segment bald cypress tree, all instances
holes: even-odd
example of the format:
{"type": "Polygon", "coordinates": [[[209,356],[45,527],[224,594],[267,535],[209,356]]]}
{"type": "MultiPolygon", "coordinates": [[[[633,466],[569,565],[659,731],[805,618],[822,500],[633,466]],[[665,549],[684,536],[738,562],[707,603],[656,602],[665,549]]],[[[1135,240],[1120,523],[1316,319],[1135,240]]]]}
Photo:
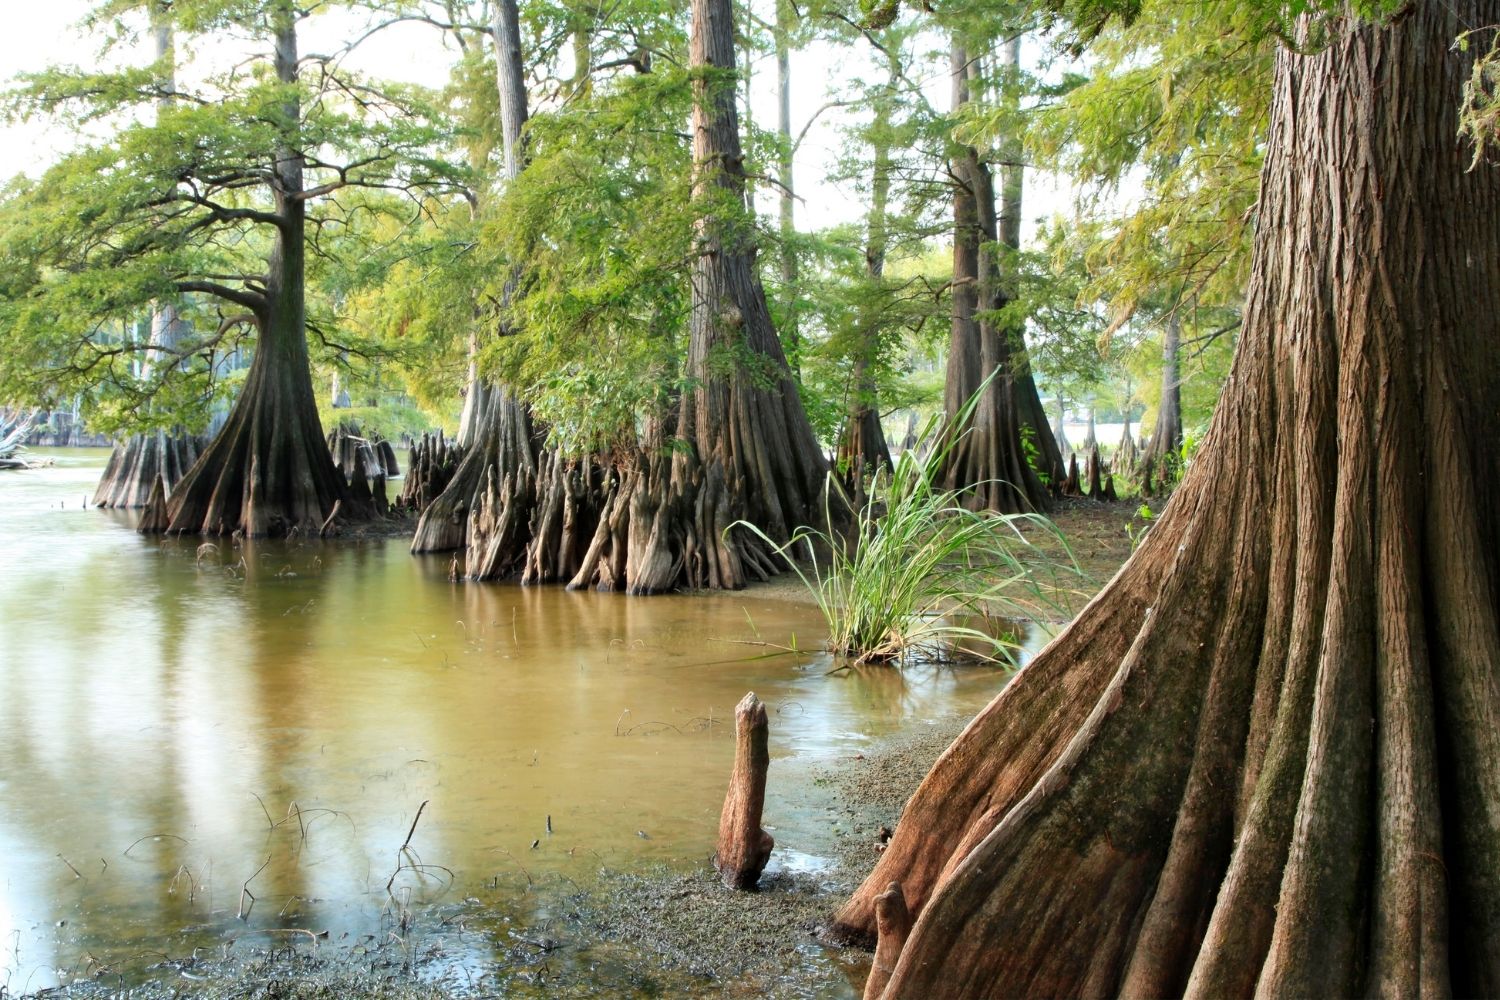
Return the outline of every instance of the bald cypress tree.
{"type": "Polygon", "coordinates": [[[1338,13],[1324,45],[1280,52],[1245,321],[1233,372],[1201,452],[1148,539],[1104,591],[959,737],[916,792],[875,872],[837,916],[845,934],[873,935],[876,897],[895,880],[918,915],[882,997],[1031,995],[1218,996],[1490,995],[1500,991],[1500,471],[1500,351],[1500,174],[1490,165],[1467,171],[1472,153],[1456,140],[1461,90],[1474,58],[1452,44],[1465,25],[1500,23],[1495,0],[1418,1],[1385,22],[1338,13]]]}
{"type": "MultiPolygon", "coordinates": [[[[24,79],[13,97],[33,113],[93,119],[119,116],[130,123],[134,109],[155,104],[156,114],[121,127],[108,141],[69,153],[41,179],[6,199],[0,253],[6,275],[0,287],[1,388],[21,399],[92,387],[124,425],[155,403],[152,418],[165,422],[206,398],[218,358],[248,340],[255,356],[223,428],[168,495],[154,496],[142,521],[142,530],[175,533],[278,535],[321,527],[337,509],[350,519],[366,513],[332,463],[318,418],[310,368],[308,290],[310,260],[337,267],[330,231],[347,232],[359,211],[377,215],[383,209],[361,192],[402,193],[418,198],[445,190],[454,174],[432,155],[442,135],[418,92],[352,78],[334,57],[300,52],[298,30],[311,13],[289,0],[178,0],[154,10],[157,28],[182,37],[237,37],[253,52],[249,63],[207,73],[190,87],[165,72],[165,64],[100,72],[58,69],[24,79]],[[99,334],[108,321],[191,296],[195,331],[167,343],[120,344],[99,334]],[[152,354],[151,379],[139,379],[135,357],[152,354]]],[[[131,6],[100,2],[100,15],[131,6]]]]}

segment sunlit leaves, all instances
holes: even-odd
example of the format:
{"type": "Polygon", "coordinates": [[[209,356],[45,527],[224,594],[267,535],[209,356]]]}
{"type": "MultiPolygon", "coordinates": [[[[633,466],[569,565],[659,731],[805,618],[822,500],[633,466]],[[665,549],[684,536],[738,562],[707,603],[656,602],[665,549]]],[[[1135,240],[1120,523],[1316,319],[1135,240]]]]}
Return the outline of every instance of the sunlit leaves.
{"type": "MultiPolygon", "coordinates": [[[[506,193],[482,240],[502,259],[520,268],[520,285],[510,306],[507,326],[519,334],[490,342],[486,367],[532,394],[536,410],[561,446],[573,451],[604,447],[634,433],[637,418],[659,410],[675,384],[685,341],[689,272],[695,251],[695,221],[701,208],[692,204],[690,155],[685,128],[691,106],[691,88],[685,73],[660,72],[624,78],[557,112],[533,119],[528,135],[529,165],[506,193]]],[[[491,275],[486,294],[491,301],[501,302],[510,269],[504,266],[491,275]]],[[[718,205],[720,215],[732,214],[733,206],[718,205]]]]}
{"type": "MultiPolygon", "coordinates": [[[[204,412],[215,359],[253,335],[257,299],[266,289],[267,256],[278,232],[287,232],[289,204],[306,204],[307,310],[314,351],[369,361],[387,348],[341,320],[344,302],[377,257],[473,186],[468,169],[451,163],[455,132],[438,97],[416,87],[366,80],[327,59],[306,57],[296,81],[276,78],[266,31],[280,17],[302,18],[285,0],[175,0],[168,9],[181,50],[199,31],[216,35],[229,26],[255,41],[248,59],[197,69],[186,81],[166,63],[88,72],[58,68],[18,80],[6,96],[11,112],[91,125],[102,138],[73,150],[36,181],[13,183],[0,203],[0,323],[5,341],[0,353],[0,397],[38,402],[87,391],[93,393],[95,424],[195,422],[204,412]],[[133,333],[162,302],[172,302],[192,326],[172,357],[133,333]],[[293,153],[304,163],[299,183],[289,183],[281,172],[293,153]]],[[[116,34],[147,24],[146,3],[99,3],[93,23],[116,34]]]]}

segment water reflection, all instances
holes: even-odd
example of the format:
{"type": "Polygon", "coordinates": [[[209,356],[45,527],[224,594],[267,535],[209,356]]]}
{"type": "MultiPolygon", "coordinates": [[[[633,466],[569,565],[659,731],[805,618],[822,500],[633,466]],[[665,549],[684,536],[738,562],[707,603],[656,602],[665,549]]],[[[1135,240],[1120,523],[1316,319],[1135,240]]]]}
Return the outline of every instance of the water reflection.
{"type": "Polygon", "coordinates": [[[446,558],[412,559],[403,540],[267,542],[200,550],[199,540],[141,538],[128,517],[82,508],[105,455],[58,451],[58,467],[0,477],[0,552],[6,552],[0,627],[0,803],[0,986],[18,993],[148,954],[230,946],[236,937],[310,928],[347,941],[387,933],[407,906],[483,894],[486,904],[515,907],[518,920],[542,904],[517,889],[543,879],[584,880],[600,866],[700,865],[710,852],[732,750],[732,706],[751,688],[773,708],[773,778],[765,817],[797,866],[815,869],[829,842],[816,814],[798,804],[799,790],[774,775],[857,752],[868,741],[926,719],[975,711],[1005,681],[1002,671],[927,668],[839,670],[815,649],[822,630],[814,609],[750,595],[632,599],[589,592],[448,583],[446,558]]]}

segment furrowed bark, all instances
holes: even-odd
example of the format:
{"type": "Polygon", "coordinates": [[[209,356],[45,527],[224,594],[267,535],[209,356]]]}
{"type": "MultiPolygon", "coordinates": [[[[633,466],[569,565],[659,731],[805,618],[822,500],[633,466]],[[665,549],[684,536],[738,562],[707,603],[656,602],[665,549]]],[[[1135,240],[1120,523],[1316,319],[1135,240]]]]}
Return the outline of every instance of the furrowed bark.
{"type": "Polygon", "coordinates": [[[668,413],[652,417],[639,445],[606,455],[568,457],[543,451],[519,418],[506,424],[516,464],[490,461],[469,451],[444,495],[469,499],[433,502],[413,547],[467,542],[466,577],[479,580],[519,574],[526,583],[557,582],[644,595],[682,587],[738,589],[751,579],[763,579],[781,569],[768,544],[733,524],[749,520],[777,542],[787,541],[796,526],[821,522],[827,463],[817,446],[775,331],[753,263],[755,250],[745,223],[746,185],[734,101],[734,47],[730,5],[724,0],[702,0],[693,6],[694,116],[695,197],[703,212],[692,276],[692,308],[686,373],[695,384],[668,413]]]}
{"type": "MultiPolygon", "coordinates": [[[[412,553],[447,551],[468,545],[471,553],[493,549],[493,539],[470,539],[470,521],[486,498],[516,507],[500,515],[507,523],[528,524],[531,516],[529,501],[536,496],[536,479],[544,435],[532,418],[529,406],[512,388],[483,377],[472,359],[458,442],[463,456],[439,494],[424,508],[411,544],[412,553]],[[491,483],[511,484],[502,494],[490,495],[491,483]]],[[[496,0],[491,35],[495,50],[505,176],[512,181],[520,175],[525,163],[523,131],[528,115],[517,0],[496,0]]],[[[511,553],[497,553],[491,562],[467,565],[467,575],[476,579],[492,579],[520,561],[511,553]]],[[[501,309],[503,315],[518,284],[513,273],[503,289],[501,309]]],[[[477,338],[471,344],[471,357],[478,349],[477,338]]]]}
{"type": "Polygon", "coordinates": [[[1490,166],[1466,172],[1469,154],[1454,138],[1460,88],[1473,55],[1451,46],[1462,25],[1500,22],[1500,2],[1418,3],[1386,25],[1344,21],[1316,54],[1280,53],[1244,332],[1225,393],[1201,452],[1140,549],[1098,597],[955,741],[914,795],[875,871],[838,915],[835,932],[869,940],[882,887],[899,880],[917,920],[883,996],[1103,995],[1154,996],[1492,995],[1500,986],[1500,538],[1500,464],[1489,444],[1500,427],[1500,175],[1490,166]]]}

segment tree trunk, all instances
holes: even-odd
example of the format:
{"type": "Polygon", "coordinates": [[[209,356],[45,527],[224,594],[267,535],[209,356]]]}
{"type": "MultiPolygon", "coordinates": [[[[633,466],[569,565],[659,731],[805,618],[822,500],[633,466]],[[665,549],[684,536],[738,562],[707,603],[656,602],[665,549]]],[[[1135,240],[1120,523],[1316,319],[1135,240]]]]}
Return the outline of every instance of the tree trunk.
{"type": "Polygon", "coordinates": [[[1175,481],[1181,462],[1181,449],[1183,438],[1181,416],[1180,335],[1180,320],[1174,311],[1168,316],[1164,326],[1162,357],[1163,364],[1161,394],[1156,421],[1149,444],[1140,460],[1144,470],[1143,478],[1148,480],[1154,475],[1161,486],[1166,487],[1175,481]]]}
{"type": "Polygon", "coordinates": [[[751,691],[738,704],[735,711],[736,753],[729,787],[722,807],[716,850],[712,860],[726,886],[743,890],[754,890],[774,848],[774,839],[761,826],[769,761],[767,712],[764,704],[751,691]]]}
{"type": "MultiPolygon", "coordinates": [[[[795,527],[821,522],[827,464],[817,445],[767,309],[765,296],[754,267],[755,250],[741,219],[720,217],[712,203],[729,203],[736,215],[745,210],[745,178],[733,88],[711,75],[694,79],[693,143],[695,199],[709,208],[698,224],[698,255],[693,264],[688,375],[695,387],[681,397],[669,482],[661,490],[646,483],[633,501],[631,531],[640,532],[627,567],[627,589],[647,594],[678,585],[738,589],[751,575],[762,576],[776,569],[759,542],[743,532],[732,536],[724,530],[740,518],[756,525],[775,542],[787,541],[795,527]],[[726,373],[719,358],[743,357],[726,373]],[[647,535],[643,515],[656,521],[647,535]]],[[[730,0],[693,0],[690,51],[693,69],[734,72],[734,31],[730,0]]]]}
{"type": "MultiPolygon", "coordinates": [[[[509,387],[481,376],[473,359],[478,350],[477,337],[471,341],[469,379],[458,439],[462,459],[442,490],[422,512],[410,548],[413,553],[446,551],[470,545],[471,551],[492,549],[491,539],[477,541],[469,536],[470,518],[477,513],[493,481],[512,484],[505,496],[491,499],[514,507],[502,514],[507,523],[529,524],[544,434],[534,423],[529,406],[509,387]]],[[[524,166],[523,131],[528,112],[516,0],[496,0],[491,34],[495,45],[505,177],[515,181],[524,166]]],[[[493,564],[467,566],[468,575],[479,580],[503,576],[518,564],[519,558],[506,557],[493,564]]],[[[501,310],[505,313],[518,281],[513,275],[503,288],[501,310]]]]}
{"type": "Polygon", "coordinates": [[[1014,679],[941,757],[913,798],[876,870],[837,917],[844,935],[873,935],[876,894],[898,880],[918,917],[884,997],[1031,995],[1217,996],[1494,995],[1500,992],[1500,458],[1500,352],[1500,172],[1466,169],[1470,153],[1455,139],[1460,91],[1473,57],[1452,44],[1465,25],[1500,22],[1497,0],[1418,1],[1384,27],[1343,20],[1314,55],[1280,52],[1242,341],[1202,453],[1136,554],[1080,617],[1014,679]]]}
{"type": "Polygon", "coordinates": [[[1121,440],[1116,450],[1114,460],[1112,464],[1117,470],[1125,474],[1133,473],[1138,461],[1138,455],[1135,440],[1132,432],[1129,400],[1127,400],[1124,411],[1124,426],[1121,440]]]}
{"type": "MultiPolygon", "coordinates": [[[[865,474],[882,466],[891,467],[892,460],[879,415],[875,378],[872,370],[878,359],[881,329],[880,298],[872,297],[862,311],[858,341],[854,346],[854,361],[844,427],[839,439],[838,463],[853,483],[861,484],[865,474]]],[[[871,128],[873,160],[871,180],[871,206],[867,221],[866,272],[873,296],[882,286],[888,243],[887,214],[891,179],[890,134],[892,108],[899,82],[900,67],[894,55],[889,55],[889,79],[874,104],[871,128]]]]}
{"type": "Polygon", "coordinates": [[[792,7],[793,0],[777,0],[774,36],[777,65],[778,128],[779,234],[780,238],[779,259],[782,298],[781,335],[793,372],[800,371],[801,344],[798,319],[798,272],[796,254],[792,244],[796,233],[794,211],[795,192],[793,170],[794,153],[791,129],[791,109],[790,37],[795,24],[795,13],[792,7]]]}
{"type": "MultiPolygon", "coordinates": [[[[947,453],[939,478],[945,488],[965,491],[967,503],[976,508],[1011,512],[1047,509],[1047,493],[1039,478],[1025,458],[1015,388],[1015,369],[1010,335],[998,329],[989,314],[1005,305],[994,254],[981,251],[985,243],[994,244],[998,237],[993,184],[990,172],[973,147],[958,145],[952,165],[954,197],[954,244],[953,311],[945,395],[945,412],[949,433],[958,435],[947,453]],[[959,426],[961,413],[977,392],[979,397],[967,426],[959,426]]],[[[951,50],[954,109],[959,110],[968,100],[971,66],[964,46],[955,39],[951,50]]]]}
{"type": "Polygon", "coordinates": [[[1054,439],[1063,454],[1071,452],[1072,448],[1066,437],[1064,426],[1066,417],[1066,402],[1060,390],[1057,399],[1059,410],[1053,430],[1054,439]]]}
{"type": "Polygon", "coordinates": [[[96,507],[127,509],[145,507],[156,482],[160,478],[164,496],[169,495],[196,460],[203,445],[199,438],[182,432],[156,431],[132,435],[128,440],[114,446],[92,500],[96,507]]]}
{"type": "MultiPolygon", "coordinates": [[[[165,507],[144,516],[141,531],[220,535],[241,532],[248,537],[278,536],[320,529],[339,501],[345,518],[368,516],[368,506],[356,503],[333,464],[319,423],[305,331],[305,204],[302,199],[304,161],[294,132],[302,110],[294,96],[281,110],[290,131],[275,155],[273,194],[278,221],[268,265],[263,302],[255,314],[259,334],[255,355],[243,388],[222,430],[165,500],[165,507]]],[[[298,58],[295,15],[289,2],[282,0],[272,11],[277,79],[289,85],[297,82],[298,58]]]]}
{"type": "MultiPolygon", "coordinates": [[[[1012,345],[1015,388],[1018,408],[1024,434],[1029,434],[1035,449],[1035,462],[1038,471],[1046,476],[1052,489],[1056,490],[1065,473],[1063,450],[1054,436],[1036,385],[1021,324],[1009,330],[1012,345]]],[[[1017,294],[1018,282],[1013,261],[1020,248],[1024,183],[1023,149],[1019,133],[1007,135],[1001,150],[1001,208],[999,222],[999,242],[1009,252],[1011,263],[1001,278],[1008,298],[1017,294]]],[[[1017,34],[1001,43],[998,50],[1000,68],[1011,78],[1019,76],[1021,35],[1017,34]]],[[[1013,110],[1017,106],[1013,89],[1002,97],[1013,110]]],[[[1015,79],[1009,79],[1006,84],[1017,83],[1015,79]]]]}
{"type": "Polygon", "coordinates": [[[397,505],[406,511],[424,512],[445,489],[455,473],[462,458],[462,449],[446,440],[441,431],[434,434],[426,433],[409,448],[407,471],[397,505]]]}
{"type": "MultiPolygon", "coordinates": [[[[746,192],[733,83],[717,72],[695,80],[694,139],[695,199],[705,207],[693,269],[689,351],[685,373],[694,385],[665,419],[650,421],[638,452],[573,460],[548,455],[529,485],[500,466],[487,467],[480,496],[469,516],[468,576],[482,578],[520,572],[524,582],[568,581],[568,585],[649,594],[680,587],[738,589],[752,577],[764,579],[782,568],[765,543],[747,532],[729,532],[738,520],[754,524],[775,542],[787,541],[797,526],[822,522],[827,461],[819,451],[772,323],[745,224],[746,192]]],[[[729,0],[694,0],[691,52],[695,69],[734,71],[733,27],[729,0]]]]}

